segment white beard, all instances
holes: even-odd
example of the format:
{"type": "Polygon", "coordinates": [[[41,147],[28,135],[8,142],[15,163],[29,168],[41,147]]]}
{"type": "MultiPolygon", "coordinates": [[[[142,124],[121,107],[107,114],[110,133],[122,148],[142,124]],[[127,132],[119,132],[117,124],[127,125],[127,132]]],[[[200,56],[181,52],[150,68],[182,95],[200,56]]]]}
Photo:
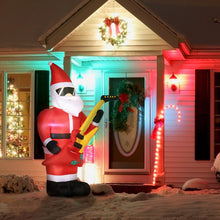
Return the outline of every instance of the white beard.
{"type": "Polygon", "coordinates": [[[64,96],[60,96],[54,91],[55,92],[51,92],[51,99],[53,106],[58,108],[61,109],[69,114],[74,115],[72,116],[78,117],[80,112],[82,111],[83,107],[83,102],[81,98],[78,94],[75,94],[75,96],[69,97],[64,96]]]}

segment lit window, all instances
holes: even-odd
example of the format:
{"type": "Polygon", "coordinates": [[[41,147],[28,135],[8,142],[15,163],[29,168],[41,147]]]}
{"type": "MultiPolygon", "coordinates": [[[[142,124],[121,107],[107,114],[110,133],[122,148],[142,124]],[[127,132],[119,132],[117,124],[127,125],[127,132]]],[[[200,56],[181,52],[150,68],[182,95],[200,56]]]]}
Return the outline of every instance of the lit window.
{"type": "Polygon", "coordinates": [[[0,159],[2,156],[2,98],[3,92],[2,94],[3,90],[2,92],[3,84],[3,75],[0,71],[0,159]]]}
{"type": "Polygon", "coordinates": [[[30,116],[31,79],[31,73],[25,74],[5,74],[4,79],[1,77],[4,84],[3,86],[4,90],[0,92],[2,93],[2,99],[0,99],[0,106],[2,119],[1,128],[0,139],[1,149],[0,156],[4,158],[26,158],[30,156],[30,139],[31,135],[30,116]]]}

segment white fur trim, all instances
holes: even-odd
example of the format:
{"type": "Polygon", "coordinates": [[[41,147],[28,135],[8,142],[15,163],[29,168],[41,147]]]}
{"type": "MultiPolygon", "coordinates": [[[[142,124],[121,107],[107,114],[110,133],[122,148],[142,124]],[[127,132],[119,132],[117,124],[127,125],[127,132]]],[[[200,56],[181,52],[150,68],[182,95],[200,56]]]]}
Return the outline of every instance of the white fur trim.
{"type": "Polygon", "coordinates": [[[98,127],[99,123],[97,123],[93,121],[92,124],[93,125],[97,127],[98,127]]]}
{"type": "Polygon", "coordinates": [[[45,139],[43,143],[45,147],[51,140],[52,142],[52,139],[50,138],[46,138],[48,139],[45,139]]]}
{"type": "Polygon", "coordinates": [[[72,82],[59,82],[61,83],[56,83],[50,86],[50,90],[53,91],[51,90],[55,90],[59,88],[66,87],[73,87],[74,89],[74,86],[72,82]]]}
{"type": "Polygon", "coordinates": [[[47,64],[50,66],[54,63],[51,61],[47,64]]]}
{"type": "Polygon", "coordinates": [[[71,134],[73,130],[73,119],[71,114],[69,114],[69,120],[70,134],[71,134]]]}
{"type": "Polygon", "coordinates": [[[47,148],[43,146],[44,153],[47,154],[53,155],[47,148]]]}
{"type": "Polygon", "coordinates": [[[55,175],[47,174],[47,180],[55,182],[65,182],[75,180],[77,179],[77,174],[73,174],[61,175],[55,175]]]}

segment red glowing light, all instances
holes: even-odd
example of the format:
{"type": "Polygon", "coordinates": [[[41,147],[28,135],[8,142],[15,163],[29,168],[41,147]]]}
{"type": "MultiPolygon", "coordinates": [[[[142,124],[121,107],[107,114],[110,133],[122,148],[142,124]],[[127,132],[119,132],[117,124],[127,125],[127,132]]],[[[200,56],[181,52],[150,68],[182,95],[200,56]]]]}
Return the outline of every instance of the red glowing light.
{"type": "Polygon", "coordinates": [[[169,80],[170,82],[170,87],[173,92],[175,92],[178,88],[178,79],[174,73],[170,76],[169,80]]]}
{"type": "MultiPolygon", "coordinates": [[[[157,176],[158,176],[160,164],[159,161],[160,157],[160,153],[161,143],[160,141],[162,138],[163,131],[162,133],[163,126],[164,124],[162,123],[160,127],[158,127],[158,131],[156,133],[156,146],[155,153],[154,164],[153,179],[152,184],[155,185],[157,176]]],[[[165,106],[163,110],[161,110],[160,115],[157,119],[157,121],[161,120],[163,121],[164,119],[164,110],[168,109],[169,108],[173,108],[177,111],[178,117],[177,121],[180,122],[181,117],[181,113],[179,109],[176,105],[167,105],[169,106],[165,106]]]]}

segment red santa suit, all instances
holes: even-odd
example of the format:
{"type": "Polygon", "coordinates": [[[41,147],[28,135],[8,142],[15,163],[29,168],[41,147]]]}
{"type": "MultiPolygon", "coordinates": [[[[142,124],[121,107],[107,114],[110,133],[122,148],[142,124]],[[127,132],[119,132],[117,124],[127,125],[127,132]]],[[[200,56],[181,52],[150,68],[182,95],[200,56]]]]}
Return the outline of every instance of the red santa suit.
{"type": "MultiPolygon", "coordinates": [[[[38,119],[38,129],[40,137],[44,145],[43,147],[45,155],[45,159],[43,163],[46,167],[47,173],[47,179],[53,181],[57,182],[69,180],[73,180],[77,178],[77,167],[78,166],[82,166],[82,162],[80,158],[80,154],[78,153],[78,149],[73,146],[76,139],[75,135],[77,134],[86,117],[84,113],[80,112],[78,117],[73,116],[67,113],[60,109],[54,107],[54,108],[44,110],[39,114],[38,119]],[[56,154],[52,154],[46,147],[47,143],[52,140],[57,141],[57,144],[61,149],[60,153],[56,154]],[[71,162],[73,161],[77,161],[77,165],[72,165],[71,162]]],[[[94,125],[90,125],[87,131],[88,132],[94,128],[94,125]]]]}
{"type": "MultiPolygon", "coordinates": [[[[83,104],[82,100],[75,92],[74,87],[68,75],[63,70],[53,63],[49,63],[51,70],[51,84],[50,86],[51,100],[54,107],[50,109],[46,109],[41,112],[38,117],[38,132],[42,142],[45,155],[45,159],[42,164],[46,166],[47,176],[47,194],[54,196],[61,196],[88,195],[90,191],[89,184],[77,181],[77,167],[82,166],[83,160],[78,148],[73,145],[76,140],[76,136],[81,126],[86,118],[85,114],[82,112],[83,104]]],[[[85,133],[85,135],[97,126],[99,124],[95,123],[90,125],[85,133]]]]}

